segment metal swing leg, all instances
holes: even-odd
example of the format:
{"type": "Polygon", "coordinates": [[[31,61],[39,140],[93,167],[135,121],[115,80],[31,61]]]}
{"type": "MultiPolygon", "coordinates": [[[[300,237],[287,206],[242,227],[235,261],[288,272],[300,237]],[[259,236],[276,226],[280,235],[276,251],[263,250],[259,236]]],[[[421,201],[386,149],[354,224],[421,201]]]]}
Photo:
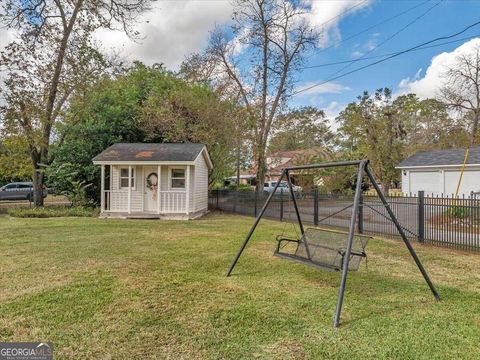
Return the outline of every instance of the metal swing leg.
{"type": "Polygon", "coordinates": [[[399,223],[384,195],[376,182],[368,166],[367,165],[365,171],[376,191],[387,211],[391,219],[398,231],[402,238],[402,239],[410,253],[420,271],[428,285],[434,296],[438,300],[440,300],[440,297],[429,276],[422,264],[406,235],[403,229],[399,223]]]}
{"type": "Polygon", "coordinates": [[[353,206],[346,250],[343,259],[341,280],[338,295],[336,308],[334,322],[334,328],[339,326],[342,307],[348,271],[349,263],[353,241],[358,211],[360,202],[360,198],[362,190],[362,183],[365,169],[367,162],[365,161],[361,161],[358,167],[357,180],[354,201],[353,206]]]}
{"type": "Polygon", "coordinates": [[[294,206],[294,207],[301,232],[302,237],[305,245],[305,248],[307,255],[310,260],[312,259],[310,251],[306,237],[304,235],[305,232],[304,229],[299,210],[298,211],[298,206],[293,188],[293,185],[291,181],[290,174],[288,170],[286,170],[286,178],[287,176],[288,185],[290,193],[294,206]]]}
{"type": "Polygon", "coordinates": [[[230,276],[235,266],[247,245],[257,226],[265,212],[269,204],[281,182],[286,172],[284,169],[275,187],[267,199],[257,217],[248,234],[240,248],[228,270],[226,277],[230,276]]]}

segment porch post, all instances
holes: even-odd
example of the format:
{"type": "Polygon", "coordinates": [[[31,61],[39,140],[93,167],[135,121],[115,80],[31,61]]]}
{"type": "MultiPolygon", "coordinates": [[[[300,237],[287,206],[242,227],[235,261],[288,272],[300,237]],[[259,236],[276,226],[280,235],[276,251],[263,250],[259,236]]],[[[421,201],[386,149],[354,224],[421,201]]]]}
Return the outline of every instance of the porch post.
{"type": "Polygon", "coordinates": [[[133,166],[129,165],[128,172],[128,214],[132,213],[131,212],[131,191],[132,173],[132,167],[133,166]]]}
{"type": "Polygon", "coordinates": [[[185,199],[186,205],[185,203],[186,210],[186,214],[189,215],[190,210],[189,206],[190,192],[190,165],[187,165],[186,170],[186,182],[185,186],[186,194],[185,199]]]}
{"type": "Polygon", "coordinates": [[[160,214],[160,207],[161,187],[161,165],[158,165],[157,168],[157,214],[160,214]]]}
{"type": "Polygon", "coordinates": [[[103,213],[105,208],[105,196],[104,192],[105,186],[105,165],[101,165],[101,195],[100,193],[101,199],[101,213],[103,213]]]}

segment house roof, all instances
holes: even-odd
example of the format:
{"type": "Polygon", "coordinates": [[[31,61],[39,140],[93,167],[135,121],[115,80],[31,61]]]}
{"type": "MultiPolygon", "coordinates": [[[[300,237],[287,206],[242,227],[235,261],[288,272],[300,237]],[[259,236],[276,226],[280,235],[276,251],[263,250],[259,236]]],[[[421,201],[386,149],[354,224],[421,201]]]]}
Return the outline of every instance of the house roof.
{"type": "Polygon", "coordinates": [[[294,157],[297,153],[303,152],[306,150],[293,150],[289,151],[280,151],[274,152],[268,155],[267,156],[267,157],[274,158],[290,158],[294,157]]]}
{"type": "Polygon", "coordinates": [[[283,151],[278,151],[267,154],[268,159],[269,158],[292,158],[300,156],[310,156],[321,155],[325,155],[329,152],[323,147],[317,146],[318,147],[314,147],[306,149],[302,149],[283,151]]]}
{"type": "Polygon", "coordinates": [[[195,160],[203,150],[205,152],[208,160],[209,166],[211,165],[205,145],[198,143],[118,143],[109,147],[93,158],[93,163],[104,162],[190,162],[195,160]]]}
{"type": "Polygon", "coordinates": [[[273,153],[267,156],[267,158],[273,159],[277,158],[288,159],[287,161],[280,163],[275,164],[275,161],[269,163],[267,173],[271,175],[278,175],[282,172],[285,167],[293,166],[297,165],[306,161],[310,161],[312,156],[316,156],[328,158],[329,156],[328,151],[321,147],[314,147],[314,148],[294,150],[292,151],[281,151],[273,153]]]}
{"type": "MultiPolygon", "coordinates": [[[[313,156],[323,157],[328,159],[332,157],[329,152],[325,148],[321,147],[312,147],[314,148],[283,151],[278,151],[267,154],[267,167],[268,165],[267,174],[270,175],[280,175],[285,167],[293,166],[303,162],[313,156]],[[283,161],[275,161],[280,159],[283,161]]],[[[257,172],[257,166],[253,165],[251,168],[246,170],[242,172],[242,175],[251,175],[256,176],[257,172]]]]}
{"type": "MultiPolygon", "coordinates": [[[[448,149],[428,151],[419,152],[401,162],[396,168],[401,168],[435,166],[459,166],[463,165],[465,156],[466,149],[462,148],[458,148],[454,149],[448,149]]],[[[480,147],[475,147],[469,149],[469,157],[466,165],[480,165],[480,147]]]]}

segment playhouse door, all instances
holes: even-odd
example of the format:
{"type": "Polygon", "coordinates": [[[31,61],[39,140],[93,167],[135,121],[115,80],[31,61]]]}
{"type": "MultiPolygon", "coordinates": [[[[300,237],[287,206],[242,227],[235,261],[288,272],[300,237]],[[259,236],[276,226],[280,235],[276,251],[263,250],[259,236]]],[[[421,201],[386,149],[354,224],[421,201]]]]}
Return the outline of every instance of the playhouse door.
{"type": "Polygon", "coordinates": [[[158,189],[159,191],[159,181],[156,167],[145,167],[144,172],[145,179],[144,204],[144,211],[157,211],[157,196],[159,196],[158,189]]]}

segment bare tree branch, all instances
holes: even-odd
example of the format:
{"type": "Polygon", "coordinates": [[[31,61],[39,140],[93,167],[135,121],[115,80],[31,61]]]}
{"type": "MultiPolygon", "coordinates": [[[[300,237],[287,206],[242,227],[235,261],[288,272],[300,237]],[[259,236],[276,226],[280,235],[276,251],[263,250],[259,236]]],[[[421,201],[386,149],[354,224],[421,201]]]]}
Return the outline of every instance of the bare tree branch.
{"type": "Polygon", "coordinates": [[[469,53],[458,56],[455,60],[454,64],[447,68],[445,75],[444,84],[440,91],[441,99],[451,108],[459,111],[465,117],[471,117],[470,132],[470,144],[473,145],[480,141],[478,132],[480,119],[480,46],[475,46],[469,53]]]}
{"type": "Polygon", "coordinates": [[[257,171],[257,178],[258,190],[262,190],[266,169],[266,150],[272,127],[276,120],[280,108],[285,105],[285,101],[290,93],[294,79],[293,76],[303,62],[303,56],[307,50],[315,47],[318,41],[318,33],[306,23],[304,15],[307,10],[303,7],[302,3],[285,0],[237,0],[233,18],[233,27],[234,39],[229,39],[228,34],[216,32],[212,35],[206,58],[212,57],[217,59],[223,66],[225,74],[234,82],[243,102],[253,120],[252,128],[254,135],[254,154],[257,171]],[[243,75],[233,64],[238,63],[246,70],[243,75]]]}

